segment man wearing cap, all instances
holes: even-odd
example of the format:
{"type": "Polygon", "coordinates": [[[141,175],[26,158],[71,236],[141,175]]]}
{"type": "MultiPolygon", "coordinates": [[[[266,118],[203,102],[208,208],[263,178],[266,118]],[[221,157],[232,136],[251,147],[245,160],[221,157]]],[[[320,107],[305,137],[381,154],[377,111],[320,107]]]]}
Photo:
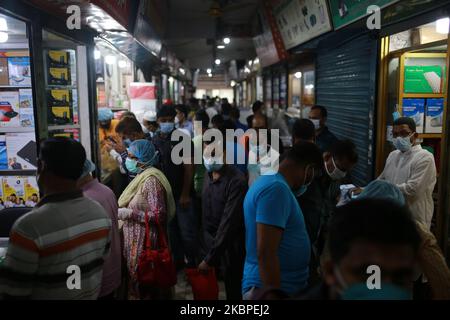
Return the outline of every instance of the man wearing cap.
{"type": "Polygon", "coordinates": [[[143,121],[142,121],[144,133],[149,134],[153,139],[153,137],[159,128],[157,121],[157,115],[155,111],[146,111],[143,117],[143,121]]]}

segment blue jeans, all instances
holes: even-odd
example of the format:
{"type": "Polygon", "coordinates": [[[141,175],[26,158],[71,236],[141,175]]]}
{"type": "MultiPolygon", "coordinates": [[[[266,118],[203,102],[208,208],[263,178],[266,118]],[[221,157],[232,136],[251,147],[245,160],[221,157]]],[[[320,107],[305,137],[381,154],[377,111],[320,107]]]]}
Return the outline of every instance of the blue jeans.
{"type": "Polygon", "coordinates": [[[199,226],[199,220],[196,212],[194,209],[194,200],[192,197],[190,207],[186,209],[181,208],[178,201],[176,201],[176,216],[169,225],[170,240],[173,254],[176,261],[185,258],[187,267],[196,267],[200,262],[198,260],[199,252],[199,237],[200,233],[199,226]]]}

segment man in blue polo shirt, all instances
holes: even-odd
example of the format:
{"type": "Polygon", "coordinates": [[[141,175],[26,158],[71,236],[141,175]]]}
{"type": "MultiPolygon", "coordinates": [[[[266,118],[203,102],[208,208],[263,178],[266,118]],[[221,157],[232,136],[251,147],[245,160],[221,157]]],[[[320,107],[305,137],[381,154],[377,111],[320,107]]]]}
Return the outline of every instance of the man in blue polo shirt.
{"type": "Polygon", "coordinates": [[[246,233],[246,256],[242,286],[244,299],[254,299],[262,290],[271,289],[278,289],[289,295],[294,295],[306,289],[308,277],[308,267],[310,260],[310,244],[303,215],[295,197],[305,192],[307,187],[313,180],[323,162],[321,154],[317,146],[311,143],[301,142],[293,147],[285,156],[284,160],[280,164],[278,172],[271,175],[264,175],[257,179],[248,191],[244,203],[244,210],[246,233]]]}

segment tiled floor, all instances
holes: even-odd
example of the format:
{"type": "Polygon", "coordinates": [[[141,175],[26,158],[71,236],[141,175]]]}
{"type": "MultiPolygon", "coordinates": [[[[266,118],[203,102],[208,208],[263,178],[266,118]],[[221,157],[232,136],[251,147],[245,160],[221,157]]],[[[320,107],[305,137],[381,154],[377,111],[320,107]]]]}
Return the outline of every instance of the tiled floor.
{"type": "MultiPolygon", "coordinates": [[[[186,277],[184,272],[179,272],[178,275],[178,281],[176,286],[175,287],[175,299],[178,300],[193,300],[192,288],[191,287],[187,281],[187,277],[186,277]]],[[[226,300],[225,289],[223,281],[219,281],[219,300],[226,300]]]]}

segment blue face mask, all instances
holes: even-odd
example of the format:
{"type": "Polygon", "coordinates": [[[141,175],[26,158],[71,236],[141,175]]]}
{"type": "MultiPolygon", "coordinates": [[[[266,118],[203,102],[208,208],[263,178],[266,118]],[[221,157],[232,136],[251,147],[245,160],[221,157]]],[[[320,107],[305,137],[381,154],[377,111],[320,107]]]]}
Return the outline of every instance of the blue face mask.
{"type": "Polygon", "coordinates": [[[142,168],[140,168],[139,169],[137,160],[132,159],[128,158],[126,158],[125,165],[128,171],[132,173],[137,174],[141,172],[142,170],[142,168]]]}
{"type": "Polygon", "coordinates": [[[381,283],[381,289],[369,289],[366,283],[358,283],[350,286],[342,292],[341,298],[344,300],[412,300],[412,294],[407,290],[401,287],[388,283],[381,283]]]}
{"type": "Polygon", "coordinates": [[[160,131],[164,134],[168,134],[172,132],[175,128],[175,124],[172,122],[166,122],[164,123],[160,123],[160,131]]]}
{"type": "Polygon", "coordinates": [[[407,137],[398,137],[393,139],[393,144],[396,149],[402,151],[400,152],[405,152],[409,151],[412,147],[411,137],[415,134],[414,133],[407,137]]]}

